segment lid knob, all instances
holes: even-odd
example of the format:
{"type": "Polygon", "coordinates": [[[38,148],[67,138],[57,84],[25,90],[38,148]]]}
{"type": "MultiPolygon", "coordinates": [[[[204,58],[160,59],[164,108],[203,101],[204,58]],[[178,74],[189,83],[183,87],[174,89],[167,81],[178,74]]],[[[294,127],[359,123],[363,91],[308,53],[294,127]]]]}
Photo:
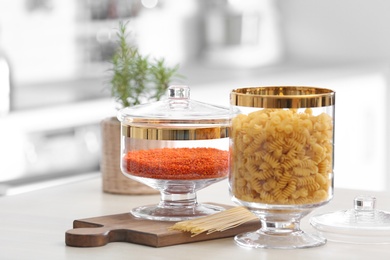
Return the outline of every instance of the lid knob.
{"type": "Polygon", "coordinates": [[[168,88],[169,100],[169,105],[170,109],[178,110],[187,109],[189,108],[190,94],[190,89],[188,86],[182,85],[173,85],[168,88]]]}
{"type": "Polygon", "coordinates": [[[173,85],[168,88],[169,94],[169,98],[172,99],[189,99],[190,95],[190,89],[188,86],[182,85],[173,85]]]}
{"type": "Polygon", "coordinates": [[[375,209],[376,199],[375,197],[371,196],[359,196],[354,199],[354,209],[357,211],[372,211],[375,209]]]}

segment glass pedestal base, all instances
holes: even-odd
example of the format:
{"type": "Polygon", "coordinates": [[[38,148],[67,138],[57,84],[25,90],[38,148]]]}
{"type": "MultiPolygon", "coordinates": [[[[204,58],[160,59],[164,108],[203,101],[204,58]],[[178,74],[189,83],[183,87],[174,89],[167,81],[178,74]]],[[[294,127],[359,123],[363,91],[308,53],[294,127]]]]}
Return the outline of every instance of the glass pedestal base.
{"type": "Polygon", "coordinates": [[[222,207],[208,204],[198,203],[196,192],[199,190],[224,179],[226,177],[208,179],[190,180],[163,180],[137,177],[135,176],[128,176],[147,185],[160,191],[160,201],[158,204],[141,206],[134,208],[130,211],[132,215],[138,218],[160,221],[181,221],[214,214],[226,210],[222,207]]]}
{"type": "Polygon", "coordinates": [[[190,207],[162,207],[158,205],[150,205],[138,207],[131,210],[131,214],[139,218],[152,220],[163,221],[181,221],[195,218],[214,214],[225,210],[225,208],[213,205],[207,204],[196,204],[190,207]]]}
{"type": "Polygon", "coordinates": [[[236,243],[240,246],[248,248],[258,248],[281,249],[286,249],[307,248],[320,246],[326,244],[326,239],[322,238],[318,236],[306,233],[302,231],[298,231],[286,234],[268,234],[260,230],[256,230],[258,231],[244,233],[236,236],[234,239],[236,243]]]}
{"type": "Polygon", "coordinates": [[[316,234],[305,233],[300,227],[300,221],[314,209],[327,203],[328,201],[315,204],[297,205],[270,205],[258,203],[249,203],[233,197],[233,199],[236,203],[244,206],[255,215],[258,217],[261,224],[261,228],[255,231],[248,232],[238,235],[234,238],[236,243],[240,246],[248,248],[290,249],[307,248],[322,246],[326,243],[326,239],[316,234]]]}

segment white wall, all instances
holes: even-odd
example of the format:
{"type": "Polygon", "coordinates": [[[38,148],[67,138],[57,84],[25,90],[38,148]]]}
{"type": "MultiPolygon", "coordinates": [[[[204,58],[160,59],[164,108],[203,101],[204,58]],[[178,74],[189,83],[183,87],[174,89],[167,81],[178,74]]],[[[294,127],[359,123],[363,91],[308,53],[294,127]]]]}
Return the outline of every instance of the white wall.
{"type": "Polygon", "coordinates": [[[0,46],[5,52],[10,61],[14,84],[38,82],[43,79],[48,80],[62,80],[74,75],[76,59],[75,20],[75,1],[50,0],[47,5],[43,4],[31,9],[27,3],[33,3],[32,1],[18,0],[9,1],[5,0],[0,0],[0,46]]]}
{"type": "Polygon", "coordinates": [[[314,62],[315,61],[326,63],[331,62],[342,62],[374,60],[390,60],[390,1],[384,0],[277,0],[280,11],[281,28],[284,39],[284,43],[286,54],[289,59],[314,62]]]}

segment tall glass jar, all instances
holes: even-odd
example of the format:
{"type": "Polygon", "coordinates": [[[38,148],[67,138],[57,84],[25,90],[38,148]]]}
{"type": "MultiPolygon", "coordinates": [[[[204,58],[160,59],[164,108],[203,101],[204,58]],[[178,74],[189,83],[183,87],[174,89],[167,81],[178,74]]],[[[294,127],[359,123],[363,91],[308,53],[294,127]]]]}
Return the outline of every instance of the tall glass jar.
{"type": "Polygon", "coordinates": [[[238,204],[244,206],[260,218],[262,228],[256,231],[235,236],[236,243],[245,247],[274,248],[302,248],[323,245],[326,241],[322,238],[303,232],[300,228],[300,220],[314,209],[328,203],[333,196],[335,92],[331,90],[313,87],[277,86],[234,89],[231,93],[231,106],[240,110],[239,114],[232,119],[231,148],[231,161],[229,181],[230,190],[233,200],[238,204]]]}

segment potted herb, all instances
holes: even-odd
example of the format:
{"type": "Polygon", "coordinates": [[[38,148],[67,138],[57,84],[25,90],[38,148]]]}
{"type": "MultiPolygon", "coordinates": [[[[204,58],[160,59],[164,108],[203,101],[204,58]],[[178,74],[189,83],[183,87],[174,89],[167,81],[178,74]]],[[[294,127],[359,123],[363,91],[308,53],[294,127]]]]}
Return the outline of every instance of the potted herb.
{"type": "MultiPolygon", "coordinates": [[[[178,65],[172,68],[167,66],[164,59],[153,59],[148,56],[141,55],[136,47],[128,43],[127,23],[120,22],[117,34],[117,41],[118,47],[111,60],[111,79],[109,82],[112,97],[115,99],[119,109],[140,104],[147,102],[160,100],[165,93],[170,84],[173,79],[182,77],[178,73],[178,65]]],[[[157,193],[157,191],[147,186],[126,177],[122,173],[120,169],[120,121],[115,117],[104,119],[101,124],[102,136],[102,148],[101,169],[103,180],[103,191],[111,193],[124,194],[146,194],[157,193]]]]}

